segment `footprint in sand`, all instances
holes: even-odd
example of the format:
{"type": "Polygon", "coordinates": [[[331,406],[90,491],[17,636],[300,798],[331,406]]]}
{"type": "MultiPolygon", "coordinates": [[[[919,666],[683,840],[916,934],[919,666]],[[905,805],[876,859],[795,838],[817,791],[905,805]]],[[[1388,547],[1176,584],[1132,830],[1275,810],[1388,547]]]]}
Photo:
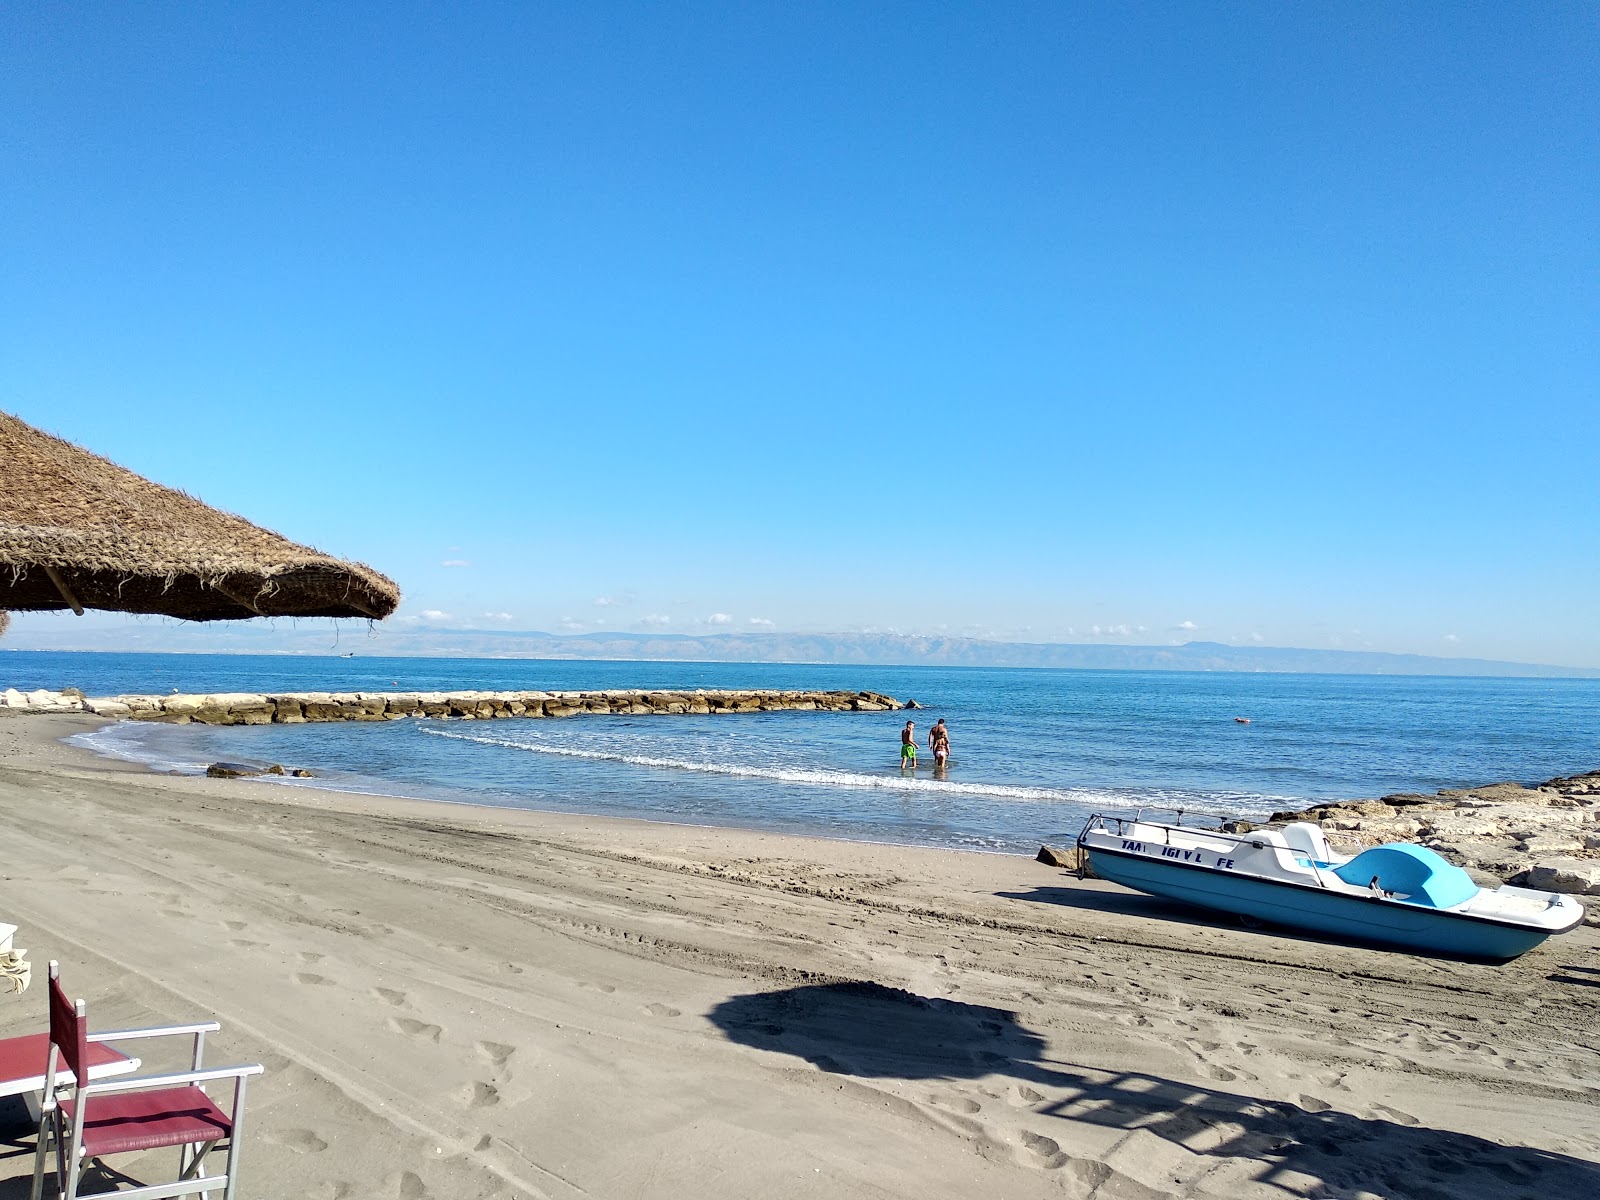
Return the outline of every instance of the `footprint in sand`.
{"type": "Polygon", "coordinates": [[[484,1134],[478,1140],[473,1149],[476,1152],[480,1152],[489,1148],[493,1142],[492,1135],[484,1134]]]}
{"type": "Polygon", "coordinates": [[[299,953],[302,961],[308,964],[314,964],[324,959],[327,955],[317,952],[303,951],[299,953]]]}
{"type": "Polygon", "coordinates": [[[394,1007],[399,1007],[405,1004],[407,999],[406,993],[392,989],[380,987],[373,987],[372,992],[375,997],[394,1007]]]}
{"type": "Polygon", "coordinates": [[[270,944],[266,943],[247,939],[230,939],[230,944],[237,947],[247,949],[264,948],[270,944]]]}
{"type": "Polygon", "coordinates": [[[299,972],[294,975],[294,979],[296,983],[304,985],[329,985],[330,981],[324,977],[315,973],[303,972],[299,972]]]}
{"type": "Polygon", "coordinates": [[[179,919],[187,919],[192,915],[179,909],[168,908],[161,910],[162,914],[168,917],[179,919]]]}
{"type": "Polygon", "coordinates": [[[1024,1130],[1020,1136],[1024,1146],[1041,1160],[1040,1166],[1057,1167],[1068,1161],[1067,1156],[1063,1154],[1059,1144],[1053,1139],[1024,1130]]]}
{"type": "Polygon", "coordinates": [[[1419,1118],[1407,1113],[1379,1104],[1372,1105],[1373,1111],[1396,1123],[1408,1126],[1415,1126],[1420,1123],[1419,1118]]]}
{"type": "Polygon", "coordinates": [[[247,923],[243,921],[233,920],[226,920],[223,923],[228,930],[236,932],[242,931],[248,927],[247,923]]]}
{"type": "Polygon", "coordinates": [[[297,1128],[287,1130],[267,1132],[267,1140],[300,1153],[319,1153],[327,1150],[329,1144],[310,1130],[297,1128]]]}
{"type": "Polygon", "coordinates": [[[981,1111],[982,1107],[980,1103],[965,1097],[943,1097],[935,1095],[930,1097],[930,1102],[951,1111],[967,1115],[972,1115],[981,1111]]]}
{"type": "Polygon", "coordinates": [[[458,1094],[458,1098],[464,1107],[473,1109],[491,1107],[499,1104],[501,1099],[498,1088],[491,1083],[483,1081],[477,1081],[462,1088],[458,1094]]]}
{"type": "Polygon", "coordinates": [[[578,986],[583,989],[590,990],[598,990],[606,994],[611,994],[617,990],[613,985],[592,983],[588,982],[580,982],[578,986]]]}
{"type": "Polygon", "coordinates": [[[656,1002],[644,1007],[644,1011],[653,1017],[677,1017],[681,1015],[681,1010],[656,1002]]]}
{"type": "Polygon", "coordinates": [[[438,1044],[442,1031],[442,1027],[436,1024],[431,1024],[408,1018],[389,1018],[388,1023],[390,1027],[409,1036],[425,1038],[438,1044]]]}
{"type": "Polygon", "coordinates": [[[1009,1099],[1013,1105],[1024,1106],[1041,1102],[1045,1099],[1044,1095],[1026,1085],[1018,1085],[1009,1099]]]}
{"type": "Polygon", "coordinates": [[[332,1181],[324,1180],[316,1188],[307,1194],[308,1200],[344,1200],[352,1194],[353,1190],[352,1185],[339,1181],[332,1181]]]}
{"type": "Polygon", "coordinates": [[[524,974],[524,968],[514,963],[506,962],[497,968],[500,972],[516,975],[524,974]]]}
{"type": "Polygon", "coordinates": [[[1314,1096],[1303,1094],[1298,1097],[1298,1104],[1304,1110],[1311,1113],[1319,1113],[1329,1111],[1334,1106],[1329,1102],[1314,1096]]]}
{"type": "Polygon", "coordinates": [[[419,1176],[412,1172],[408,1171],[401,1175],[399,1184],[398,1193],[401,1200],[424,1200],[432,1195],[419,1176]]]}
{"type": "Polygon", "coordinates": [[[515,1046],[489,1041],[478,1041],[477,1046],[478,1052],[495,1068],[504,1067],[507,1062],[516,1050],[515,1046]]]}

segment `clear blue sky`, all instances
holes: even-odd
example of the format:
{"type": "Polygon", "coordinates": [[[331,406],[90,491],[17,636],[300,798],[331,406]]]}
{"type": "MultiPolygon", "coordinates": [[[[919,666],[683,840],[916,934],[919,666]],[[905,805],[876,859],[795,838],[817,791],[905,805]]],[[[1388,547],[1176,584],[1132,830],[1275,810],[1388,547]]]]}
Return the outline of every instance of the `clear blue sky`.
{"type": "Polygon", "coordinates": [[[13,4],[0,11],[0,407],[294,538],[384,569],[406,592],[401,619],[522,629],[888,629],[1065,641],[1256,640],[1600,666],[1600,10],[1592,4],[806,4],[13,4]]]}

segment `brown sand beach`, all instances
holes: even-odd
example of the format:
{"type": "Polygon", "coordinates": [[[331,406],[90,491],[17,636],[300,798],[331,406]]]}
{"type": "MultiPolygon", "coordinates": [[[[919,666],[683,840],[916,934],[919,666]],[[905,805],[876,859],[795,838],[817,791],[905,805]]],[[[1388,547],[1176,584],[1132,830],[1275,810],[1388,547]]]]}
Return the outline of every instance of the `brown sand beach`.
{"type": "MultiPolygon", "coordinates": [[[[0,998],[0,1036],[44,1026],[43,964],[54,957],[98,1028],[217,1017],[207,1061],[264,1063],[251,1091],[240,1195],[319,1198],[1020,1197],[1572,1197],[1600,1195],[1600,931],[1582,927],[1503,967],[1442,961],[1243,929],[1025,859],[407,801],[146,773],[59,744],[91,717],[0,719],[0,798],[8,831],[0,910],[37,966],[33,990],[0,998]]],[[[33,1136],[17,1130],[0,1150],[0,1200],[27,1195],[33,1136]]],[[[138,1160],[113,1164],[141,1178],[138,1160]]]]}

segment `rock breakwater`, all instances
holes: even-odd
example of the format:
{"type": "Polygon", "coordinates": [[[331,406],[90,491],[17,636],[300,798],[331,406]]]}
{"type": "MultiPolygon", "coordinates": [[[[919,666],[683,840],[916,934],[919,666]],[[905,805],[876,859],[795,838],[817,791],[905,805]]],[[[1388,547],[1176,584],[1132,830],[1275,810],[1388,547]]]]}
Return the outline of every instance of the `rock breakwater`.
{"type": "Polygon", "coordinates": [[[893,697],[870,691],[708,690],[682,691],[611,690],[593,691],[287,693],[279,694],[238,693],[139,695],[89,698],[77,693],[39,691],[25,694],[12,688],[0,695],[0,708],[23,712],[85,712],[108,718],[219,725],[293,724],[332,721],[377,721],[419,717],[468,719],[561,718],[589,714],[667,715],[672,714],[727,714],[788,710],[811,711],[894,711],[906,706],[893,697]]]}

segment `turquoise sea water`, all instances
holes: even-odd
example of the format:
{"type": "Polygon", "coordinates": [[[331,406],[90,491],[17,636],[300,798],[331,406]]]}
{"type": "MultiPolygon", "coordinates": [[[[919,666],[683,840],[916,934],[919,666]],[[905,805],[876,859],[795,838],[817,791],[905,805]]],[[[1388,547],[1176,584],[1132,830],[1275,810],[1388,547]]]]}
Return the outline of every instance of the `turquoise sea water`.
{"type": "Polygon", "coordinates": [[[917,713],[792,713],[478,721],[409,720],[389,723],[221,728],[122,723],[84,738],[98,750],[168,768],[197,770],[220,758],[258,758],[313,768],[319,785],[439,799],[985,850],[1022,851],[1073,836],[1090,811],[1160,805],[1251,816],[1320,799],[1365,797],[1513,779],[1528,782],[1600,767],[1600,680],[1187,673],[865,666],[0,652],[0,687],[79,687],[90,694],[145,692],[758,687],[871,689],[927,705],[917,713]],[[954,764],[943,779],[925,765],[909,777],[896,768],[900,727],[909,714],[922,734],[941,715],[951,727],[954,764]]]}

